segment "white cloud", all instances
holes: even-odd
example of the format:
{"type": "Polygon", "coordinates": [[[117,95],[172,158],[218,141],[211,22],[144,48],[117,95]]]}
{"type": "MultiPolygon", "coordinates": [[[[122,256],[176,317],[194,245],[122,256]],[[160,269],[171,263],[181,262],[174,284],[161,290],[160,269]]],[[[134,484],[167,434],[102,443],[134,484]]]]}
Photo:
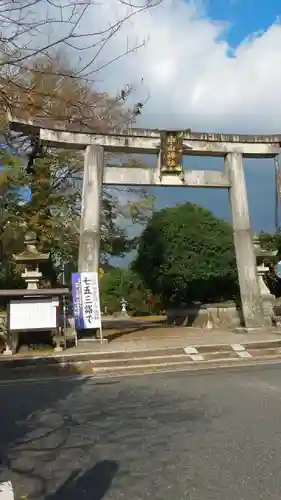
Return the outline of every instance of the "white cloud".
{"type": "MultiPolygon", "coordinates": [[[[134,98],[144,99],[149,92],[150,97],[142,116],[140,125],[167,128],[171,127],[199,129],[209,131],[228,131],[262,133],[281,132],[281,25],[277,22],[266,31],[249,37],[234,52],[223,38],[227,33],[228,24],[208,19],[201,6],[181,0],[164,0],[160,6],[148,12],[140,13],[127,22],[107,46],[99,62],[105,61],[114,57],[126,50],[127,44],[131,47],[147,38],[147,44],[135,53],[130,54],[109,66],[98,76],[104,80],[100,82],[102,88],[114,93],[126,83],[138,83],[143,79],[134,98]]],[[[99,6],[94,7],[94,24],[107,26],[110,20],[122,17],[129,7],[122,6],[115,0],[108,0],[99,6]]]]}

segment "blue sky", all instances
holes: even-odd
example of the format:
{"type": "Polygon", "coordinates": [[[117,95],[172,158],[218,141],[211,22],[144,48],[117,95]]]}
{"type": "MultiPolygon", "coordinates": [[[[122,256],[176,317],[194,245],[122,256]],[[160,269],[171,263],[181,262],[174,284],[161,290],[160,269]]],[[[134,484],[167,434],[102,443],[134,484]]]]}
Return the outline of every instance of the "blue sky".
{"type": "Polygon", "coordinates": [[[225,21],[229,23],[229,29],[226,37],[231,46],[235,47],[243,41],[250,34],[264,30],[273,24],[281,13],[281,4],[279,0],[207,0],[204,4],[208,15],[213,19],[225,21]]]}
{"type": "MultiPolygon", "coordinates": [[[[118,73],[113,67],[109,68],[106,81],[110,91],[133,77],[142,79],[144,83],[138,90],[140,99],[149,95],[139,126],[149,127],[185,129],[190,127],[195,131],[206,131],[262,134],[281,133],[281,25],[279,21],[281,14],[281,1],[275,0],[194,0],[165,0],[155,15],[148,15],[127,29],[127,36],[143,35],[143,26],[147,27],[149,41],[142,51],[124,58],[120,63],[118,73]]],[[[245,160],[245,172],[253,231],[275,231],[274,211],[275,207],[274,160],[245,160]]],[[[217,216],[230,221],[231,217],[227,191],[211,189],[152,188],[151,192],[156,198],[156,207],[161,208],[189,201],[208,208],[217,216]]],[[[192,158],[185,159],[185,167],[194,169],[223,169],[223,159],[192,158]]],[[[121,34],[119,41],[115,40],[113,49],[121,45],[121,34]]]]}
{"type": "MultiPolygon", "coordinates": [[[[275,197],[274,164],[272,159],[268,160],[252,160],[245,160],[245,173],[248,195],[252,227],[255,232],[264,231],[275,231],[275,197]]],[[[231,221],[231,213],[227,190],[198,188],[151,188],[151,194],[156,197],[156,207],[161,208],[187,202],[197,203],[212,211],[218,217],[231,221]]],[[[190,165],[189,169],[223,169],[222,159],[214,159],[196,158],[194,157],[185,159],[185,166],[190,165]]]]}
{"type": "MultiPolygon", "coordinates": [[[[276,0],[261,1],[253,0],[208,0],[204,5],[206,15],[213,20],[227,22],[227,27],[222,38],[227,41],[230,47],[236,48],[247,38],[257,32],[264,32],[276,21],[281,12],[281,2],[276,0]]],[[[245,160],[245,172],[248,191],[250,209],[253,231],[263,230],[268,231],[274,231],[274,167],[273,160],[262,160],[245,160]]],[[[211,210],[219,217],[231,220],[227,191],[211,189],[152,189],[151,191],[157,198],[156,206],[160,208],[188,201],[200,204],[211,210]]],[[[186,159],[185,163],[192,168],[206,169],[211,168],[222,168],[222,159],[207,160],[203,158],[186,159]]],[[[281,131],[281,119],[280,121],[280,133],[281,131]]]]}

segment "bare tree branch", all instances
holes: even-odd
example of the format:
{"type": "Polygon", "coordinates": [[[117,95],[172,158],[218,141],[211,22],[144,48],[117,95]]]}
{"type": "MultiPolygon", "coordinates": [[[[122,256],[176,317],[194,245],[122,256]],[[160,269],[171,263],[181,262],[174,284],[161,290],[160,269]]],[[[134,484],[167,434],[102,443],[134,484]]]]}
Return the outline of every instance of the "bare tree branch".
{"type": "Polygon", "coordinates": [[[132,23],[135,16],[160,4],[163,0],[100,0],[98,3],[94,0],[0,0],[0,118],[2,123],[7,110],[13,115],[24,117],[42,117],[101,129],[105,121],[113,127],[131,124],[140,109],[133,109],[120,121],[120,108],[135,89],[137,85],[126,85],[119,92],[115,99],[109,99],[107,95],[95,92],[94,99],[89,89],[95,88],[97,75],[111,64],[142,47],[147,40],[128,42],[126,48],[119,53],[106,49],[108,45],[127,23],[132,23]],[[111,19],[98,19],[97,13],[110,6],[111,19]],[[73,93],[73,86],[69,80],[76,81],[77,91],[73,93]],[[67,87],[72,87],[72,91],[67,95],[63,90],[67,87]],[[88,29],[92,24],[95,29],[88,29]]]}

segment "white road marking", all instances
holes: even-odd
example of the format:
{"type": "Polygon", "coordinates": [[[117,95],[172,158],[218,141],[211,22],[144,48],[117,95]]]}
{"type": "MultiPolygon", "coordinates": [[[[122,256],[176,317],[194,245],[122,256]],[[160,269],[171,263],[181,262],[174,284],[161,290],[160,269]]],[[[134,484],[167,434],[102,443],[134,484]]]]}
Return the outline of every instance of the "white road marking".
{"type": "Polygon", "coordinates": [[[184,347],[184,351],[185,353],[190,355],[193,354],[198,354],[198,350],[195,347],[191,346],[186,346],[188,347],[184,347]]]}
{"type": "Polygon", "coordinates": [[[239,344],[231,344],[231,348],[235,351],[237,352],[241,351],[245,351],[245,347],[243,345],[239,344]]]}
{"type": "Polygon", "coordinates": [[[188,346],[184,348],[184,352],[188,355],[189,355],[192,360],[195,361],[204,361],[204,357],[200,354],[196,348],[192,346],[188,346]]]}
{"type": "Polygon", "coordinates": [[[252,358],[252,356],[249,352],[245,351],[239,351],[241,352],[237,352],[237,355],[242,358],[252,358]]]}
{"type": "Polygon", "coordinates": [[[239,357],[244,358],[250,358],[253,356],[247,351],[243,345],[239,344],[231,344],[231,347],[239,357]]]}
{"type": "Polygon", "coordinates": [[[6,481],[8,482],[4,482],[0,483],[0,500],[14,500],[14,494],[12,484],[10,481],[6,481]]]}
{"type": "Polygon", "coordinates": [[[191,359],[194,361],[204,361],[204,357],[200,354],[192,354],[194,355],[190,355],[191,359]]]}

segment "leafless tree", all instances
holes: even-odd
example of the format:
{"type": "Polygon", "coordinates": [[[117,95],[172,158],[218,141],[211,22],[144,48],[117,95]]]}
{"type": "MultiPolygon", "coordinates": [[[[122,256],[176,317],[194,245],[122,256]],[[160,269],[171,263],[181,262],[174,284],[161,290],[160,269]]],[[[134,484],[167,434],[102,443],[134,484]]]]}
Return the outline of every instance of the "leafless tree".
{"type": "MultiPolygon", "coordinates": [[[[92,88],[97,74],[113,62],[138,49],[145,43],[146,39],[138,40],[131,44],[127,42],[125,50],[111,56],[110,51],[106,50],[108,45],[127,23],[131,23],[137,15],[160,4],[164,0],[82,0],[0,0],[0,108],[2,116],[4,111],[26,113],[30,116],[47,115],[54,111],[58,93],[55,100],[56,89],[65,88],[67,79],[72,81],[77,79],[80,91],[84,84],[84,94],[92,88]],[[110,7],[112,16],[102,20],[95,14],[110,7]],[[52,87],[52,95],[47,105],[47,96],[52,87]],[[68,64],[62,62],[68,58],[68,64]],[[110,22],[110,17],[115,19],[110,22]]],[[[79,100],[71,105],[71,116],[82,116],[81,107],[86,109],[84,95],[82,104],[79,100]],[[76,112],[72,109],[76,106],[76,112]]],[[[133,90],[132,85],[128,85],[119,91],[117,101],[123,102],[133,90]]],[[[104,97],[108,105],[107,96],[96,93],[95,108],[103,108],[104,97]]],[[[141,103],[136,103],[134,114],[140,113],[141,103]]],[[[63,121],[71,118],[62,116],[63,121]]],[[[63,95],[59,96],[63,104],[63,95]]]]}

